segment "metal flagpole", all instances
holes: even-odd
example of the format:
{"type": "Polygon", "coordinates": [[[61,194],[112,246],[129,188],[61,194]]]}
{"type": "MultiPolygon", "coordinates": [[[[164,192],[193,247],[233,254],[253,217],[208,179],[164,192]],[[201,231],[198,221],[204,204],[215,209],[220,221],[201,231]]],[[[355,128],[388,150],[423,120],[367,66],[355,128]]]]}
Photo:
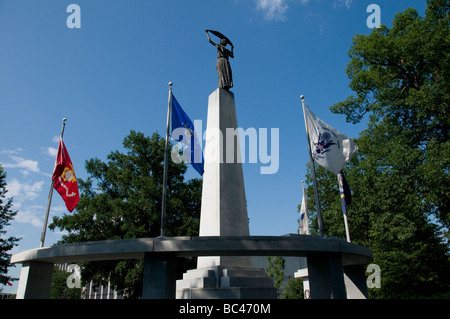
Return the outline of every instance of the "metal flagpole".
{"type": "MultiPolygon", "coordinates": [[[[337,176],[338,180],[339,190],[340,188],[340,193],[342,204],[343,205],[346,205],[345,201],[345,197],[343,198],[342,198],[344,195],[344,189],[343,176],[341,171],[337,176]]],[[[344,221],[346,233],[347,242],[351,243],[350,236],[348,222],[347,215],[347,211],[346,211],[344,206],[343,207],[343,211],[344,221]]]]}
{"type": "Polygon", "coordinates": [[[311,171],[313,182],[314,191],[316,208],[318,219],[319,231],[319,235],[323,237],[323,223],[321,213],[317,184],[315,170],[315,166],[311,151],[310,140],[307,122],[306,113],[306,106],[305,102],[304,95],[299,96],[302,100],[303,111],[306,131],[309,154],[310,159],[311,171]]]}
{"type": "MultiPolygon", "coordinates": [[[[42,248],[44,245],[45,238],[48,221],[49,214],[52,198],[54,183],[53,179],[52,179],[49,193],[46,211],[45,219],[43,227],[43,230],[41,234],[41,240],[40,247],[42,248]]],[[[63,118],[63,121],[62,128],[60,136],[60,140],[62,140],[64,132],[66,122],[67,118],[63,118]]],[[[56,159],[55,161],[55,166],[56,164],[56,159]]]]}
{"type": "Polygon", "coordinates": [[[173,83],[169,81],[169,96],[168,101],[167,122],[167,126],[165,144],[164,162],[163,185],[162,203],[161,216],[161,226],[160,237],[164,237],[165,233],[165,228],[166,206],[166,194],[167,182],[168,160],[168,145],[169,141],[170,123],[171,114],[172,100],[172,87],[173,83]]]}

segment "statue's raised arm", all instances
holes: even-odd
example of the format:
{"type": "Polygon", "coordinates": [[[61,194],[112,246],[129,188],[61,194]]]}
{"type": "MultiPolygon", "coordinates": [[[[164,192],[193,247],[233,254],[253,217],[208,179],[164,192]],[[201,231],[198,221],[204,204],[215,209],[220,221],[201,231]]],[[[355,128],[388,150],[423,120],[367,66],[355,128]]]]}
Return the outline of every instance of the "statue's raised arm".
{"type": "Polygon", "coordinates": [[[209,30],[205,30],[206,32],[207,38],[209,42],[210,43],[215,46],[217,46],[217,44],[211,40],[210,36],[208,32],[209,32],[209,30]]]}

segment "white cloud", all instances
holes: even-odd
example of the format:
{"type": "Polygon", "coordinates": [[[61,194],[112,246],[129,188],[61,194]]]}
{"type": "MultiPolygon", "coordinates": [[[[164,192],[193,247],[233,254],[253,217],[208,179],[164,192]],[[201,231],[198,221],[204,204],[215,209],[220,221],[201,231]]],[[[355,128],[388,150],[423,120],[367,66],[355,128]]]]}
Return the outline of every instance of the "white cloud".
{"type": "Polygon", "coordinates": [[[43,181],[36,182],[28,184],[20,183],[15,177],[7,184],[8,194],[9,196],[14,198],[14,202],[18,201],[20,202],[26,200],[33,200],[37,198],[42,190],[42,187],[44,183],[43,181]]]}
{"type": "Polygon", "coordinates": [[[14,150],[2,150],[1,153],[8,154],[17,154],[23,151],[23,149],[19,147],[14,150]]]}
{"type": "Polygon", "coordinates": [[[66,207],[64,206],[51,206],[50,213],[52,215],[56,215],[62,213],[64,213],[68,211],[66,207]]]}
{"type": "MultiPolygon", "coordinates": [[[[256,0],[256,8],[263,13],[265,19],[272,21],[285,21],[286,19],[285,13],[288,7],[286,0],[256,0]]],[[[303,4],[304,0],[302,0],[303,4]]]]}
{"type": "Polygon", "coordinates": [[[345,8],[349,9],[353,1],[354,0],[334,0],[333,6],[334,8],[341,7],[347,7],[345,8]]]}
{"type": "MultiPolygon", "coordinates": [[[[38,227],[42,227],[44,222],[43,221],[45,216],[46,210],[46,206],[40,205],[26,205],[18,204],[14,202],[13,204],[15,212],[16,210],[18,214],[14,217],[14,221],[21,223],[31,224],[33,226],[38,227]],[[20,209],[18,208],[24,206],[20,209]]],[[[67,212],[67,208],[64,206],[50,206],[50,216],[53,216],[61,215],[62,213],[67,212]]],[[[50,217],[49,222],[51,221],[51,217],[50,217]]]]}
{"type": "MultiPolygon", "coordinates": [[[[50,146],[45,148],[43,146],[42,148],[43,152],[47,155],[51,156],[52,157],[56,157],[58,148],[50,146]]],[[[60,136],[55,136],[52,138],[52,142],[57,143],[59,143],[60,136]]]]}
{"type": "Polygon", "coordinates": [[[18,156],[10,156],[10,158],[16,163],[5,163],[1,165],[6,168],[22,168],[24,169],[20,170],[24,176],[28,176],[31,172],[37,173],[41,172],[38,166],[38,162],[33,160],[28,160],[18,156]]]}
{"type": "Polygon", "coordinates": [[[46,152],[47,150],[47,154],[53,157],[56,157],[57,153],[57,148],[51,147],[47,147],[46,152]]]}
{"type": "MultiPolygon", "coordinates": [[[[18,211],[17,215],[15,217],[15,221],[19,222],[20,223],[28,223],[36,227],[41,227],[43,226],[43,222],[40,218],[36,216],[37,214],[36,212],[28,210],[24,210],[26,211],[18,211]]],[[[42,214],[43,215],[45,214],[45,210],[42,214]]]]}

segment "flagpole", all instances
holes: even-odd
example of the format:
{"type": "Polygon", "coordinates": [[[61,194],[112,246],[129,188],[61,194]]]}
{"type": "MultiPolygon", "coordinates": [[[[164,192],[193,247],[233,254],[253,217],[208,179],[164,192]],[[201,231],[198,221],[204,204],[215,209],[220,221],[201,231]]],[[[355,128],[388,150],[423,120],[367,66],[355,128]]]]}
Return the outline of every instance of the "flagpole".
{"type": "Polygon", "coordinates": [[[166,194],[167,182],[168,160],[168,145],[169,141],[170,123],[171,112],[172,100],[172,87],[173,83],[169,81],[169,91],[168,104],[167,119],[166,134],[165,145],[164,162],[163,185],[162,203],[161,216],[161,226],[160,237],[165,237],[165,228],[166,206],[166,194]]]}
{"type": "MultiPolygon", "coordinates": [[[[342,196],[344,196],[344,189],[343,176],[341,171],[337,176],[338,180],[338,184],[339,186],[341,199],[342,205],[346,205],[345,201],[345,197],[343,200],[342,196]]],[[[343,214],[345,227],[346,233],[347,242],[351,243],[350,236],[348,222],[347,216],[347,212],[343,210],[343,214]]]]}
{"type": "Polygon", "coordinates": [[[307,122],[306,113],[306,106],[304,96],[305,95],[301,95],[303,111],[306,131],[309,154],[311,169],[311,175],[312,175],[314,191],[316,208],[318,218],[319,234],[321,236],[323,236],[323,223],[321,213],[319,198],[316,178],[314,161],[312,155],[310,143],[310,139],[307,122]]]}
{"type": "MultiPolygon", "coordinates": [[[[54,183],[53,179],[52,179],[49,193],[46,211],[45,219],[43,227],[43,230],[41,234],[41,239],[40,248],[44,247],[44,244],[46,232],[48,221],[49,214],[52,198],[54,183]]],[[[62,140],[65,128],[65,125],[67,120],[68,119],[64,118],[63,119],[62,129],[60,135],[60,139],[62,140]]]]}

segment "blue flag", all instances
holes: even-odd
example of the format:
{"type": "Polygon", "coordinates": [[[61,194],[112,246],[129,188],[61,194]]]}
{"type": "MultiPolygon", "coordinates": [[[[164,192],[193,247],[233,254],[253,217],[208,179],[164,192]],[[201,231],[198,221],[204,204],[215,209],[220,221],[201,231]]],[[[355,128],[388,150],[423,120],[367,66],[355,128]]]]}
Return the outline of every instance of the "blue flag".
{"type": "Polygon", "coordinates": [[[172,95],[172,129],[171,138],[182,143],[187,146],[186,147],[183,152],[186,162],[191,164],[196,171],[202,176],[204,172],[204,162],[202,150],[195,132],[193,123],[181,107],[173,94],[172,95]]]}

